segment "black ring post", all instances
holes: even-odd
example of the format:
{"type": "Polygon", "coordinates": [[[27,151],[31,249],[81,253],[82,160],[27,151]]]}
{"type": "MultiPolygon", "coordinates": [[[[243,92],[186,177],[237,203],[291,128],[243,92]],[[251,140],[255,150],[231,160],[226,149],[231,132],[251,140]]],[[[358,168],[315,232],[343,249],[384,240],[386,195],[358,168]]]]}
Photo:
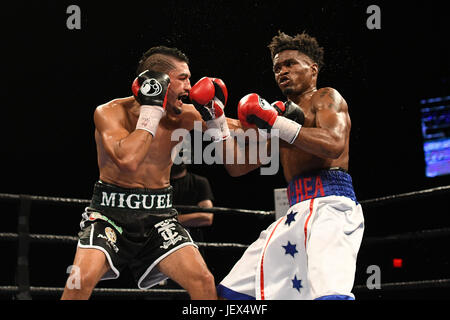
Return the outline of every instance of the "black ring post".
{"type": "Polygon", "coordinates": [[[16,300],[32,300],[30,292],[29,265],[28,257],[30,240],[29,231],[29,221],[31,206],[31,197],[27,195],[20,195],[20,203],[18,219],[18,251],[17,258],[16,281],[18,288],[18,292],[16,295],[16,300]]]}

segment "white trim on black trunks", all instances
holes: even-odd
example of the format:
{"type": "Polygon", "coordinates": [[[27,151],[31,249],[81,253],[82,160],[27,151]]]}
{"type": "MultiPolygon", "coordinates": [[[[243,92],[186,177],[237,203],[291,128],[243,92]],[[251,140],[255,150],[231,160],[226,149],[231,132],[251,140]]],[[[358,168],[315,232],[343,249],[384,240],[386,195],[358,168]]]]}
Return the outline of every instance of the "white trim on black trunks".
{"type": "Polygon", "coordinates": [[[82,245],[79,239],[78,243],[78,247],[85,249],[96,249],[102,251],[105,255],[107,259],[110,266],[111,270],[106,272],[105,275],[102,276],[101,280],[106,280],[115,279],[119,278],[120,274],[120,273],[115,267],[112,262],[112,260],[108,252],[103,248],[99,246],[93,245],[94,224],[91,224],[91,229],[90,236],[89,245],[82,245]],[[111,271],[115,274],[113,276],[110,271],[111,271]]]}
{"type": "Polygon", "coordinates": [[[155,283],[150,283],[150,285],[144,287],[140,285],[142,284],[142,283],[155,266],[162,260],[173,252],[186,246],[195,246],[193,247],[197,248],[199,247],[193,242],[185,242],[172,249],[161,256],[153,262],[150,266],[139,279],[138,284],[139,289],[148,289],[162,281],[169,278],[169,277],[160,272],[158,272],[165,276],[164,277],[160,279],[159,278],[155,281],[151,281],[155,283]]]}

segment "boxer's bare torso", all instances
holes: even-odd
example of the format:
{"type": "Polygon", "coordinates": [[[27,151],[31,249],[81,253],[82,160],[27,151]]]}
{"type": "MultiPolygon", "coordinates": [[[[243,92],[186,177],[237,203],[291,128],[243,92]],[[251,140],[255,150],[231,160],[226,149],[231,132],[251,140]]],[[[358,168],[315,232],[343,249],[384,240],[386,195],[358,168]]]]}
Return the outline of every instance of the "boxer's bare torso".
{"type": "MultiPolygon", "coordinates": [[[[111,150],[107,150],[112,146],[105,146],[105,141],[109,139],[108,134],[109,129],[114,128],[115,133],[119,132],[125,137],[134,131],[139,116],[140,106],[133,97],[128,97],[113,100],[97,108],[94,118],[96,126],[95,137],[97,148],[99,172],[100,172],[100,180],[126,188],[145,188],[156,189],[168,187],[170,184],[170,169],[172,164],[171,155],[172,148],[181,141],[172,141],[172,134],[175,129],[182,128],[189,131],[193,129],[194,121],[201,121],[200,115],[195,109],[193,105],[183,104],[181,115],[176,115],[171,112],[167,111],[165,116],[160,121],[157,132],[151,143],[151,145],[141,164],[132,170],[123,167],[115,158],[110,155],[111,150]]],[[[142,139],[148,138],[148,133],[143,133],[142,139]]]]}
{"type": "Polygon", "coordinates": [[[304,173],[319,169],[337,167],[348,170],[349,154],[349,141],[351,122],[348,112],[348,107],[346,102],[333,88],[323,88],[307,94],[292,101],[301,107],[305,115],[305,122],[301,130],[304,133],[311,128],[319,128],[321,125],[316,116],[318,112],[325,112],[330,113],[337,118],[338,126],[345,136],[344,138],[345,144],[343,151],[338,158],[325,158],[304,149],[300,146],[290,145],[284,141],[280,141],[280,158],[286,180],[289,181],[295,176],[304,173]],[[326,94],[333,102],[326,105],[320,103],[316,103],[319,99],[323,98],[326,94]]]}

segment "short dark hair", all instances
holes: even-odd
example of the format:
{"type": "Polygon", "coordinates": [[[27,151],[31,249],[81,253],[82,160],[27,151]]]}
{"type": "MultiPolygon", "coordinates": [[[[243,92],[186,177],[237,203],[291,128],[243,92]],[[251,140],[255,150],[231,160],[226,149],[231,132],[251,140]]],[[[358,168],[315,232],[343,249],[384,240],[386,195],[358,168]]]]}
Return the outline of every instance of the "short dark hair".
{"type": "Polygon", "coordinates": [[[278,30],[278,35],[274,36],[271,42],[268,46],[271,53],[272,61],[275,55],[282,51],[287,50],[297,50],[302,53],[306,55],[314,61],[318,66],[320,71],[324,64],[324,49],[320,47],[316,38],[312,37],[306,33],[297,34],[293,37],[286,34],[278,30]]]}
{"type": "Polygon", "coordinates": [[[143,54],[139,62],[138,67],[136,72],[137,76],[146,70],[151,69],[155,71],[163,72],[167,73],[175,67],[171,62],[170,58],[185,62],[189,65],[189,60],[187,56],[177,48],[171,48],[164,46],[157,46],[151,48],[143,54]]]}

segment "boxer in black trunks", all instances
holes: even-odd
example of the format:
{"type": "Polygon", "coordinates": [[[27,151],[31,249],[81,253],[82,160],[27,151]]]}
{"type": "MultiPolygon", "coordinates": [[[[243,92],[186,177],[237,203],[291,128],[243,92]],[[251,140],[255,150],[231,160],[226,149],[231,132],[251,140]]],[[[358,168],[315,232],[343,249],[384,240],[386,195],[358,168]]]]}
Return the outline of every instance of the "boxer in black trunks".
{"type": "Polygon", "coordinates": [[[133,96],[113,100],[96,108],[94,118],[100,180],[95,184],[92,202],[83,214],[80,237],[73,265],[79,270],[79,286],[66,285],[61,299],[88,299],[99,280],[117,278],[125,265],[130,268],[140,288],[148,288],[165,278],[169,277],[187,290],[192,299],[217,299],[214,280],[196,246],[185,229],[178,223],[176,210],[172,208],[172,190],[170,184],[171,150],[180,141],[171,141],[171,134],[175,129],[182,128],[192,130],[196,120],[201,121],[201,116],[193,105],[183,103],[182,99],[188,96],[190,89],[190,73],[187,57],[176,48],[154,47],[145,54],[138,67],[138,76],[132,85],[133,96]]]}

